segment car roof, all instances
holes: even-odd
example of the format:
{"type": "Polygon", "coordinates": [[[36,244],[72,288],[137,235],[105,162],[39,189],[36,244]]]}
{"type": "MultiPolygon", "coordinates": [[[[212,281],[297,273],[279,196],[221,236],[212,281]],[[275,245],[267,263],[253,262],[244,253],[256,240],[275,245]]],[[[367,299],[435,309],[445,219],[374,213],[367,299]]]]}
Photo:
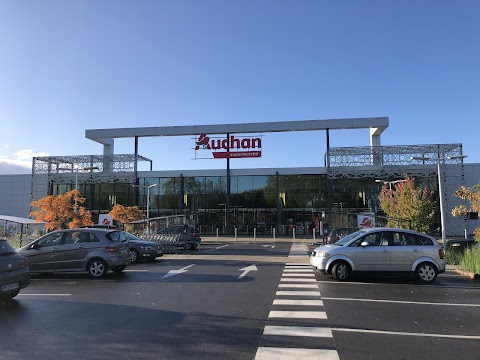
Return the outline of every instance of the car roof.
{"type": "Polygon", "coordinates": [[[368,233],[368,232],[387,231],[397,231],[406,232],[414,234],[418,234],[420,235],[432,237],[432,236],[417,231],[406,229],[400,228],[380,227],[373,227],[369,228],[362,228],[358,230],[361,231],[368,233]]]}

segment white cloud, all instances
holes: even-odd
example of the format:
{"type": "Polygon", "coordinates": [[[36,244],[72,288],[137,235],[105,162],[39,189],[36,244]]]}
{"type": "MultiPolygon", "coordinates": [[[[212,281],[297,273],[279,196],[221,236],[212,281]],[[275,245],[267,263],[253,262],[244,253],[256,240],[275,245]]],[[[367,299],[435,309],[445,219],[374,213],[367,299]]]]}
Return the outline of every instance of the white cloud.
{"type": "Polygon", "coordinates": [[[33,157],[48,156],[49,154],[44,152],[40,152],[34,153],[32,149],[24,149],[17,151],[15,154],[18,160],[29,160],[31,161],[33,157]]]}
{"type": "Polygon", "coordinates": [[[4,154],[0,154],[0,174],[16,174],[31,173],[32,165],[32,158],[40,156],[47,156],[50,154],[43,152],[35,152],[31,149],[23,149],[11,154],[6,155],[4,154]]]}

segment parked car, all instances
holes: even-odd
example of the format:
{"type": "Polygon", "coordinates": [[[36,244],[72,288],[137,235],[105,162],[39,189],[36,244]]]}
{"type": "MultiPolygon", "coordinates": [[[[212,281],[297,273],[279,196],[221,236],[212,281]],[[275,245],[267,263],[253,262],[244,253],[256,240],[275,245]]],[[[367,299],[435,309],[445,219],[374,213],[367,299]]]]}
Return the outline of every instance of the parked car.
{"type": "Polygon", "coordinates": [[[129,249],[132,263],[136,263],[142,260],[154,260],[155,258],[163,256],[163,252],[162,247],[158,242],[149,241],[141,239],[133,234],[123,231],[124,236],[129,242],[129,249]]]}
{"type": "Polygon", "coordinates": [[[88,272],[92,278],[101,278],[107,275],[109,269],[117,273],[122,272],[131,261],[128,242],[122,231],[93,228],[77,228],[79,229],[60,230],[49,233],[19,249],[19,253],[27,258],[32,273],[49,272],[88,272]]]}
{"type": "Polygon", "coordinates": [[[0,239],[0,300],[8,300],[14,298],[19,293],[20,289],[27,287],[30,282],[30,276],[28,263],[24,256],[21,255],[16,252],[5,239],[0,239]]]}
{"type": "Polygon", "coordinates": [[[160,230],[155,234],[167,235],[169,234],[174,235],[178,235],[178,239],[179,243],[184,243],[186,249],[197,249],[201,242],[201,238],[198,234],[196,230],[193,226],[185,225],[175,225],[160,230]]]}
{"type": "Polygon", "coordinates": [[[324,274],[330,274],[335,280],[344,281],[349,279],[354,272],[364,272],[385,274],[400,273],[411,273],[422,283],[432,283],[436,278],[438,274],[445,272],[445,263],[443,250],[434,237],[409,230],[390,228],[366,228],[355,232],[331,244],[322,245],[313,250],[310,257],[310,262],[317,276],[324,274]]]}
{"type": "Polygon", "coordinates": [[[477,244],[477,242],[474,238],[468,239],[461,238],[459,239],[451,239],[446,241],[446,250],[456,250],[462,252],[463,252],[467,249],[471,248],[477,244]]]}

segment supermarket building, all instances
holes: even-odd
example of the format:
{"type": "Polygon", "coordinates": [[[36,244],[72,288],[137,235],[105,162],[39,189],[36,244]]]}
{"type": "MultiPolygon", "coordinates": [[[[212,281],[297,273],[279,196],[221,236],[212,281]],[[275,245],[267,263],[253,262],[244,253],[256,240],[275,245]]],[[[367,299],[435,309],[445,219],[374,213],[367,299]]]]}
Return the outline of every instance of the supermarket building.
{"type": "MultiPolygon", "coordinates": [[[[328,227],[355,227],[356,213],[380,214],[378,195],[383,184],[403,179],[407,176],[414,177],[418,186],[426,186],[433,190],[437,199],[437,213],[440,214],[440,198],[443,206],[446,236],[462,236],[478,226],[477,218],[453,218],[450,210],[464,202],[451,194],[462,185],[472,186],[480,182],[480,164],[465,164],[462,144],[444,144],[381,146],[381,135],[388,128],[389,119],[385,117],[369,118],[318,120],[232,124],[136,128],[121,128],[86,130],[85,137],[103,145],[103,155],[51,156],[33,158],[32,175],[0,175],[0,215],[28,216],[30,200],[63,193],[76,187],[87,200],[85,205],[94,215],[108,213],[115,204],[137,205],[148,212],[150,218],[180,215],[200,228],[202,233],[233,233],[235,229],[240,234],[269,234],[288,235],[294,228],[298,235],[320,233],[328,227]],[[319,165],[312,167],[234,169],[230,167],[230,159],[262,156],[262,134],[278,132],[320,131],[325,131],[326,150],[317,149],[319,165]],[[172,171],[166,170],[153,170],[153,161],[138,153],[138,142],[145,137],[157,137],[161,140],[164,136],[193,136],[195,157],[213,157],[225,163],[225,169],[172,171]],[[351,129],[370,129],[369,145],[358,147],[330,147],[330,130],[348,130],[351,129]],[[119,138],[134,138],[133,154],[115,154],[115,141],[119,138]],[[151,171],[138,171],[140,162],[148,163],[151,171]]],[[[441,223],[439,214],[435,225],[439,227],[441,223]]],[[[382,223],[379,216],[376,223],[382,223]]]]}

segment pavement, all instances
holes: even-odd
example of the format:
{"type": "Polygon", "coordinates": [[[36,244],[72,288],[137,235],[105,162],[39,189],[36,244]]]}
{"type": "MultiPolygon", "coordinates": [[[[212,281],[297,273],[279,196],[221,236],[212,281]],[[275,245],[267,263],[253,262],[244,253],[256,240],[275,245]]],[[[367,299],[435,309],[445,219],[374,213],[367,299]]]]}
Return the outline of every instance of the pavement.
{"type": "Polygon", "coordinates": [[[214,235],[210,236],[202,235],[202,243],[223,242],[233,242],[252,243],[257,242],[261,243],[270,242],[274,243],[277,242],[289,242],[306,243],[310,244],[315,243],[321,244],[323,240],[316,238],[314,241],[313,237],[297,236],[295,238],[291,237],[277,237],[265,236],[259,237],[258,235],[255,239],[253,236],[229,236],[219,235],[218,237],[214,235]]]}

